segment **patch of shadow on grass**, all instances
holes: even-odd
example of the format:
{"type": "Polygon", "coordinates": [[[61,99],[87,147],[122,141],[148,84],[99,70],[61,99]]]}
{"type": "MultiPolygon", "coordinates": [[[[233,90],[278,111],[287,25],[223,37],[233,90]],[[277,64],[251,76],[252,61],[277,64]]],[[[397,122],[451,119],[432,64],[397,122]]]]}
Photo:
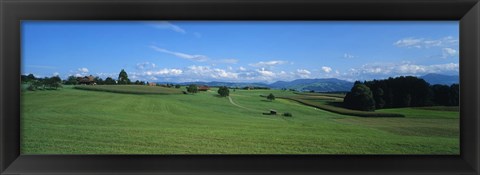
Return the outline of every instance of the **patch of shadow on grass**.
{"type": "Polygon", "coordinates": [[[337,107],[345,108],[345,105],[344,107],[343,102],[342,102],[329,101],[325,103],[328,105],[329,105],[337,107]]]}
{"type": "Polygon", "coordinates": [[[225,97],[220,96],[222,95],[217,94],[213,94],[214,97],[223,98],[227,98],[229,96],[225,97]]]}

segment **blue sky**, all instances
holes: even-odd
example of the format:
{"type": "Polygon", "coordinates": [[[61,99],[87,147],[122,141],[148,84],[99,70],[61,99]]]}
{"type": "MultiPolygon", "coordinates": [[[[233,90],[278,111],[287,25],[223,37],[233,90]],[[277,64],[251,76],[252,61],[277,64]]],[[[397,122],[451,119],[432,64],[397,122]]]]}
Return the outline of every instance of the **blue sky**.
{"type": "Polygon", "coordinates": [[[399,21],[395,22],[377,21],[341,21],[336,22],[318,21],[289,21],[265,22],[255,21],[121,21],[117,22],[97,21],[22,21],[22,74],[33,74],[40,77],[58,75],[64,79],[70,75],[79,76],[93,75],[104,78],[108,77],[117,78],[121,69],[125,69],[132,80],[180,82],[195,81],[263,82],[268,83],[280,80],[287,81],[302,78],[336,78],[350,81],[361,80],[380,79],[392,76],[409,75],[419,76],[431,73],[458,75],[459,67],[459,25],[457,21],[399,21]]]}

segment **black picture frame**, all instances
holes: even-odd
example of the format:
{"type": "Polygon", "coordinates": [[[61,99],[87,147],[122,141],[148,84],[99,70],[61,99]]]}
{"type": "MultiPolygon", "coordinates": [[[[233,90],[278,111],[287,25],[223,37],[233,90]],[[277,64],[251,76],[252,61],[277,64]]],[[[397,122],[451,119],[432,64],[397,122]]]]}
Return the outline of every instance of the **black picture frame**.
{"type": "Polygon", "coordinates": [[[242,0],[106,0],[0,0],[0,118],[0,174],[449,174],[476,175],[480,174],[480,137],[479,132],[480,86],[480,3],[476,0],[242,0]],[[460,20],[460,132],[461,152],[459,156],[409,155],[20,155],[20,20],[153,20],[155,19],[170,20],[460,20]]]}

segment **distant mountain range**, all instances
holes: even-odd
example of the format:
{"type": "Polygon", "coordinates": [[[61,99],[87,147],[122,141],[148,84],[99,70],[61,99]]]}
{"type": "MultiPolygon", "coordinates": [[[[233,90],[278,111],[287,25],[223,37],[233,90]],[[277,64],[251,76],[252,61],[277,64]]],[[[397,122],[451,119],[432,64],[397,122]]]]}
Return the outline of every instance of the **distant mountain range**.
{"type": "MultiPolygon", "coordinates": [[[[353,85],[353,83],[348,81],[331,78],[325,79],[299,79],[287,82],[288,81],[278,81],[271,84],[259,83],[246,83],[224,82],[219,82],[215,81],[209,82],[204,82],[200,81],[198,82],[194,82],[172,83],[174,84],[187,85],[191,84],[195,84],[211,86],[218,86],[237,87],[241,88],[250,86],[255,87],[265,87],[277,89],[283,89],[281,88],[289,89],[293,89],[301,91],[310,91],[312,90],[318,92],[343,91],[349,91],[353,85]]],[[[156,82],[162,84],[166,84],[169,82],[156,82]]]]}
{"type": "Polygon", "coordinates": [[[314,91],[319,92],[340,91],[350,91],[353,85],[353,82],[351,82],[334,78],[327,78],[323,79],[299,79],[292,81],[288,82],[284,81],[278,81],[269,85],[269,87],[274,88],[278,88],[278,89],[282,88],[293,89],[301,91],[314,91]]]}
{"type": "MultiPolygon", "coordinates": [[[[217,86],[238,87],[240,88],[249,86],[260,87],[267,87],[275,89],[284,89],[282,88],[290,89],[294,89],[300,91],[330,92],[335,91],[350,91],[354,83],[347,81],[334,78],[324,78],[322,79],[298,79],[291,81],[278,81],[270,84],[260,83],[246,83],[224,82],[213,81],[211,82],[194,82],[172,83],[175,84],[185,85],[194,84],[198,84],[210,86],[217,86]]],[[[419,77],[431,84],[437,84],[450,85],[455,83],[459,83],[459,76],[450,75],[434,74],[432,73],[419,77]]],[[[167,84],[167,82],[157,82],[163,84],[167,84]]]]}
{"type": "Polygon", "coordinates": [[[209,82],[204,82],[198,81],[200,82],[188,82],[178,83],[181,85],[198,84],[210,86],[219,86],[236,87],[245,87],[249,86],[262,87],[269,87],[269,85],[262,83],[244,83],[226,82],[219,82],[215,81],[209,82]]]}
{"type": "Polygon", "coordinates": [[[447,75],[431,73],[420,77],[430,84],[432,85],[435,84],[449,85],[454,84],[458,84],[459,82],[459,76],[457,75],[447,75]]]}

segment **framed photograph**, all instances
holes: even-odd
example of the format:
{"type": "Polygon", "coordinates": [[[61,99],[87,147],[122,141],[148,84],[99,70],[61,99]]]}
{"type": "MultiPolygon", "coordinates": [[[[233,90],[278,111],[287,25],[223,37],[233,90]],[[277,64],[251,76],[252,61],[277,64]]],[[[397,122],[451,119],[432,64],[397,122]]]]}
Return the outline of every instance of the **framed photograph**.
{"type": "Polygon", "coordinates": [[[0,174],[90,174],[94,173],[131,174],[356,174],[479,174],[479,78],[480,8],[477,0],[451,1],[334,1],[227,1],[111,1],[103,0],[81,1],[7,1],[1,1],[0,118],[0,174]]]}

